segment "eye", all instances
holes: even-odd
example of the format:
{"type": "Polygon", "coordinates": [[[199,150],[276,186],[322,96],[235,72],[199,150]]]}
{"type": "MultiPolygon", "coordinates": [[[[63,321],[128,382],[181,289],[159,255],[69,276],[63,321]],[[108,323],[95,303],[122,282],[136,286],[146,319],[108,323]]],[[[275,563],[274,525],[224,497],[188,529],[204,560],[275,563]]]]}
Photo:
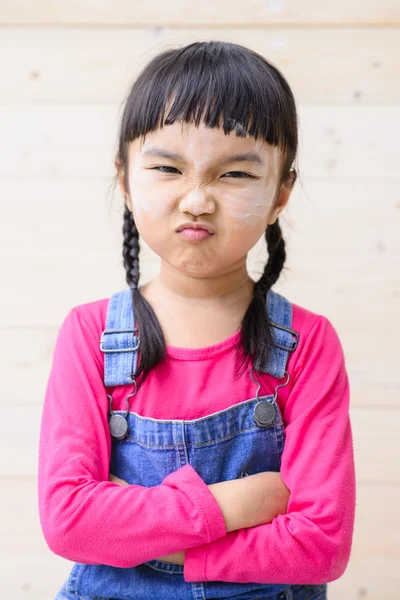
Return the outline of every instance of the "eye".
{"type": "Polygon", "coordinates": [[[224,174],[225,175],[234,174],[238,176],[237,178],[253,178],[253,176],[244,172],[238,171],[233,171],[229,172],[224,174]]]}
{"type": "MultiPolygon", "coordinates": [[[[179,173],[180,171],[174,167],[169,166],[165,165],[161,165],[161,166],[154,167],[149,170],[156,170],[162,173],[173,173],[171,174],[179,173]]],[[[224,176],[228,175],[228,176],[233,174],[235,176],[232,178],[254,178],[253,176],[247,173],[239,171],[230,171],[232,172],[225,173],[224,176]]]]}
{"type": "Polygon", "coordinates": [[[175,168],[170,166],[162,165],[160,166],[154,167],[151,169],[149,170],[161,170],[158,172],[167,173],[171,173],[171,171],[166,171],[160,169],[172,169],[173,171],[178,172],[178,169],[175,168]]]}

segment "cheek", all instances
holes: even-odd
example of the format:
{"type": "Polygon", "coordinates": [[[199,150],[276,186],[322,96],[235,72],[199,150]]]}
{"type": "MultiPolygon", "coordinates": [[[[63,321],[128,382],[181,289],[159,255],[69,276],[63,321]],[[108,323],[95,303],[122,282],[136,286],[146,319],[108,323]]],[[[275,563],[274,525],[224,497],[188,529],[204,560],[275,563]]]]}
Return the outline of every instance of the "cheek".
{"type": "Polygon", "coordinates": [[[145,222],[149,219],[158,219],[164,217],[167,212],[167,206],[163,199],[162,194],[144,181],[141,181],[139,177],[132,177],[129,183],[130,194],[132,202],[133,212],[138,221],[145,222]]]}
{"type": "Polygon", "coordinates": [[[253,194],[238,194],[238,192],[226,195],[224,203],[226,215],[230,217],[233,228],[242,229],[245,227],[252,229],[258,224],[263,227],[265,227],[269,209],[269,204],[264,194],[257,192],[253,194]]]}
{"type": "Polygon", "coordinates": [[[232,226],[236,228],[255,228],[258,224],[261,231],[265,231],[267,224],[267,219],[273,203],[273,198],[276,186],[276,164],[268,174],[266,181],[261,181],[250,189],[236,190],[226,194],[224,201],[224,205],[232,220],[232,226]]]}

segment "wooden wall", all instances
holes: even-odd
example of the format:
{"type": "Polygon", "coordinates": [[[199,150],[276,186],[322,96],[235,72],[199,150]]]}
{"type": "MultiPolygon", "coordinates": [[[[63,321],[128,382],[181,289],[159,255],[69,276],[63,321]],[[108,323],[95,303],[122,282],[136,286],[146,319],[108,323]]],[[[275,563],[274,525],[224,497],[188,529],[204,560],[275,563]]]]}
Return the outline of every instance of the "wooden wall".
{"type": "MultiPolygon", "coordinates": [[[[37,509],[37,452],[40,415],[56,333],[65,315],[74,305],[105,297],[126,286],[121,258],[122,196],[110,189],[118,121],[124,96],[138,71],[158,50],[200,39],[224,39],[253,47],[281,69],[292,87],[298,104],[300,127],[298,181],[282,220],[289,249],[286,268],[275,288],[293,301],[331,318],[343,342],[351,384],[351,412],[357,467],[357,513],[352,559],[344,576],[330,585],[330,599],[398,599],[400,586],[400,474],[399,465],[400,405],[399,397],[400,201],[399,150],[400,126],[400,6],[398,1],[358,2],[354,0],[327,2],[269,0],[265,1],[190,3],[155,1],[150,5],[126,1],[0,1],[0,235],[1,271],[0,320],[2,376],[0,435],[1,471],[0,561],[2,565],[1,587],[5,597],[15,600],[51,600],[73,564],[51,553],[42,538],[37,509]]],[[[141,282],[157,273],[158,259],[143,245],[141,282]]],[[[249,269],[256,278],[266,258],[262,244],[249,257],[249,269]]]]}

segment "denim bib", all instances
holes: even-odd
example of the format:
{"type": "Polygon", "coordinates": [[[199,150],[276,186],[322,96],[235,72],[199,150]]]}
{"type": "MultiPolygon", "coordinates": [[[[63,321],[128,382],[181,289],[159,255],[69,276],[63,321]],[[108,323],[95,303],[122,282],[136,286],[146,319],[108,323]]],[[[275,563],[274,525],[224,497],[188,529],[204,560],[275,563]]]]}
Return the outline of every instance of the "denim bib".
{"type": "MultiPolygon", "coordinates": [[[[274,394],[248,399],[223,410],[192,420],[161,420],[142,416],[134,412],[113,411],[114,415],[125,415],[130,434],[124,439],[112,439],[110,473],[131,483],[149,487],[159,485],[166,476],[188,463],[195,469],[207,485],[217,482],[239,478],[264,471],[279,472],[285,437],[284,426],[280,410],[276,401],[278,388],[289,383],[287,365],[289,354],[297,348],[299,336],[292,328],[292,305],[286,298],[270,289],[267,294],[267,309],[271,323],[274,343],[269,362],[260,370],[285,381],[277,386],[274,394]]],[[[197,582],[185,582],[183,574],[184,566],[155,559],[130,568],[75,563],[56,599],[107,600],[204,600],[231,598],[235,600],[254,599],[271,599],[325,600],[327,584],[315,585],[304,585],[241,583],[217,581],[197,582]]],[[[112,295],[108,305],[106,327],[101,336],[100,347],[104,354],[104,386],[128,385],[134,382],[132,375],[135,371],[140,340],[134,321],[131,290],[127,289],[112,295]]]]}

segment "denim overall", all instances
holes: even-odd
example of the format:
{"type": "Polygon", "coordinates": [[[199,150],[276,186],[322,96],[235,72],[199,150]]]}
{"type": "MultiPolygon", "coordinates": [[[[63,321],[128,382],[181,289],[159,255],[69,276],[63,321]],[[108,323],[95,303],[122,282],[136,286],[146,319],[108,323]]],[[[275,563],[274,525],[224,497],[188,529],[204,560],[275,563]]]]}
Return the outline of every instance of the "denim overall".
{"type": "MultiPolygon", "coordinates": [[[[258,397],[259,386],[255,398],[245,400],[230,407],[193,420],[161,420],[144,417],[132,411],[113,411],[114,415],[125,415],[129,428],[128,436],[123,439],[112,438],[110,473],[130,483],[149,487],[159,485],[168,474],[189,463],[208,485],[265,471],[279,472],[285,437],[283,420],[276,400],[278,387],[288,384],[289,374],[286,369],[289,354],[297,348],[299,335],[290,328],[292,323],[292,306],[288,300],[270,289],[267,295],[267,307],[270,320],[273,324],[273,351],[269,361],[262,370],[279,379],[288,378],[274,390],[276,394],[258,397]]],[[[231,598],[235,600],[254,599],[326,600],[327,584],[313,585],[242,583],[218,581],[186,582],[183,575],[184,566],[155,559],[130,568],[74,563],[69,576],[55,599],[108,600],[203,600],[231,598]]],[[[101,335],[100,346],[105,358],[104,377],[105,386],[116,386],[136,383],[131,375],[135,372],[140,338],[134,324],[131,289],[127,289],[116,293],[110,298],[105,329],[101,335]]]]}

